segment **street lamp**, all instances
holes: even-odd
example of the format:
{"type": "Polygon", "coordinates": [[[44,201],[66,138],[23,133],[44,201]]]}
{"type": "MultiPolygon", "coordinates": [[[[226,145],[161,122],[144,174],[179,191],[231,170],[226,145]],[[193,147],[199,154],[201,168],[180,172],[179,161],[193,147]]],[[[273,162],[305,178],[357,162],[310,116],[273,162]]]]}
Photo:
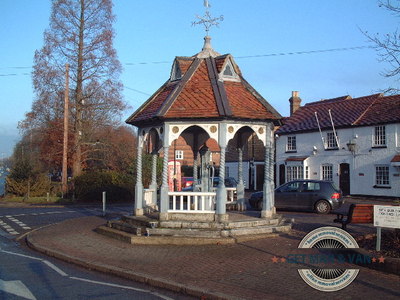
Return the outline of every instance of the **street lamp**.
{"type": "Polygon", "coordinates": [[[354,155],[356,151],[357,147],[357,145],[355,139],[356,138],[352,138],[352,140],[351,138],[347,144],[346,144],[349,151],[354,155]]]}

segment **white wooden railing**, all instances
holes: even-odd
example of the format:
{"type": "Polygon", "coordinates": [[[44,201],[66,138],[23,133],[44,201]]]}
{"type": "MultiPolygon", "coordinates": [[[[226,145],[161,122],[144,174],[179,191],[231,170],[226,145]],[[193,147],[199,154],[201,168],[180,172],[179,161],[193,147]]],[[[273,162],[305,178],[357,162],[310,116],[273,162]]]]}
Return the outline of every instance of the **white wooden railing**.
{"type": "Polygon", "coordinates": [[[227,194],[227,203],[229,203],[235,201],[235,197],[236,187],[228,187],[226,188],[227,194]]]}
{"type": "Polygon", "coordinates": [[[170,207],[168,212],[173,212],[196,213],[215,213],[215,206],[216,192],[188,192],[170,192],[168,193],[170,200],[170,207]]]}

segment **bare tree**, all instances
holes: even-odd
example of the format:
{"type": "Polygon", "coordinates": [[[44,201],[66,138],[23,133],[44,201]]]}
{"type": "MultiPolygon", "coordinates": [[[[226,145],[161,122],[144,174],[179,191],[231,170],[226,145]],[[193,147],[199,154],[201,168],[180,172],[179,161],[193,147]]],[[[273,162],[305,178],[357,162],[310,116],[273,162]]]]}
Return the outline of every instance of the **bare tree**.
{"type": "MultiPolygon", "coordinates": [[[[385,77],[395,78],[397,82],[400,78],[399,79],[400,72],[400,34],[397,28],[394,32],[390,33],[382,34],[384,35],[378,33],[374,35],[372,35],[367,32],[363,32],[370,42],[374,43],[374,47],[378,52],[380,62],[387,62],[391,67],[387,69],[381,74],[385,77]]],[[[384,1],[378,1],[379,6],[384,8],[391,12],[396,18],[400,17],[400,0],[388,0],[384,1]]],[[[400,91],[398,87],[389,87],[383,91],[390,94],[398,93],[400,91]]]]}
{"type": "MultiPolygon", "coordinates": [[[[121,97],[122,84],[119,78],[121,71],[121,66],[113,45],[114,32],[112,26],[115,18],[112,12],[112,0],[53,0],[52,5],[52,10],[49,29],[44,32],[44,46],[39,50],[35,52],[32,77],[36,98],[32,106],[32,111],[26,115],[26,119],[20,124],[20,128],[43,127],[48,136],[50,128],[57,128],[54,123],[60,122],[59,128],[62,128],[64,82],[64,71],[66,62],[70,65],[70,126],[72,142],[72,164],[73,176],[80,175],[82,168],[82,164],[86,159],[82,150],[83,145],[92,143],[92,139],[101,128],[115,125],[126,106],[121,97]]],[[[54,150],[57,154],[61,150],[54,150]]]]}

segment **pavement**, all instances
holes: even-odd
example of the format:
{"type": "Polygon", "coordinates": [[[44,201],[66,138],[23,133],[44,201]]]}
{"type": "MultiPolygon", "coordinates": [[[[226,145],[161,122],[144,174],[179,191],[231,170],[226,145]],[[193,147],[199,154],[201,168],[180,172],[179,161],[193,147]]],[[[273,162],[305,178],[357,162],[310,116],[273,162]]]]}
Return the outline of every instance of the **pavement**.
{"type": "MultiPolygon", "coordinates": [[[[132,245],[95,233],[97,227],[106,223],[107,219],[99,215],[69,220],[33,231],[27,235],[26,240],[30,247],[47,255],[88,268],[175,291],[201,299],[319,299],[323,297],[327,299],[400,299],[400,276],[361,266],[351,266],[360,269],[358,276],[350,285],[340,291],[326,292],[316,290],[307,285],[300,276],[297,270],[305,265],[287,262],[284,258],[299,252],[298,245],[300,241],[310,230],[323,226],[338,226],[333,223],[334,215],[319,216],[315,223],[315,214],[306,213],[296,214],[297,218],[290,233],[228,245],[181,246],[167,245],[132,245]]],[[[364,224],[349,225],[349,231],[354,237],[374,232],[374,228],[364,224]]]]}

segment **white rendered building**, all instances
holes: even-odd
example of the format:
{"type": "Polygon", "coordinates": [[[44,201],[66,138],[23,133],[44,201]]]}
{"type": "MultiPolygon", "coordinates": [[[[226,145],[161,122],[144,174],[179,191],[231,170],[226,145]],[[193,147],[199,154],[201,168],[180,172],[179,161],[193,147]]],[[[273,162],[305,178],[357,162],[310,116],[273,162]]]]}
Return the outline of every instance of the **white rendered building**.
{"type": "Polygon", "coordinates": [[[400,197],[400,95],[392,96],[385,96],[378,94],[357,98],[352,98],[348,96],[309,103],[301,107],[297,91],[293,93],[290,100],[291,108],[291,116],[284,121],[284,125],[276,132],[276,184],[280,185],[288,181],[301,178],[330,180],[340,187],[345,195],[356,195],[400,197]]]}

